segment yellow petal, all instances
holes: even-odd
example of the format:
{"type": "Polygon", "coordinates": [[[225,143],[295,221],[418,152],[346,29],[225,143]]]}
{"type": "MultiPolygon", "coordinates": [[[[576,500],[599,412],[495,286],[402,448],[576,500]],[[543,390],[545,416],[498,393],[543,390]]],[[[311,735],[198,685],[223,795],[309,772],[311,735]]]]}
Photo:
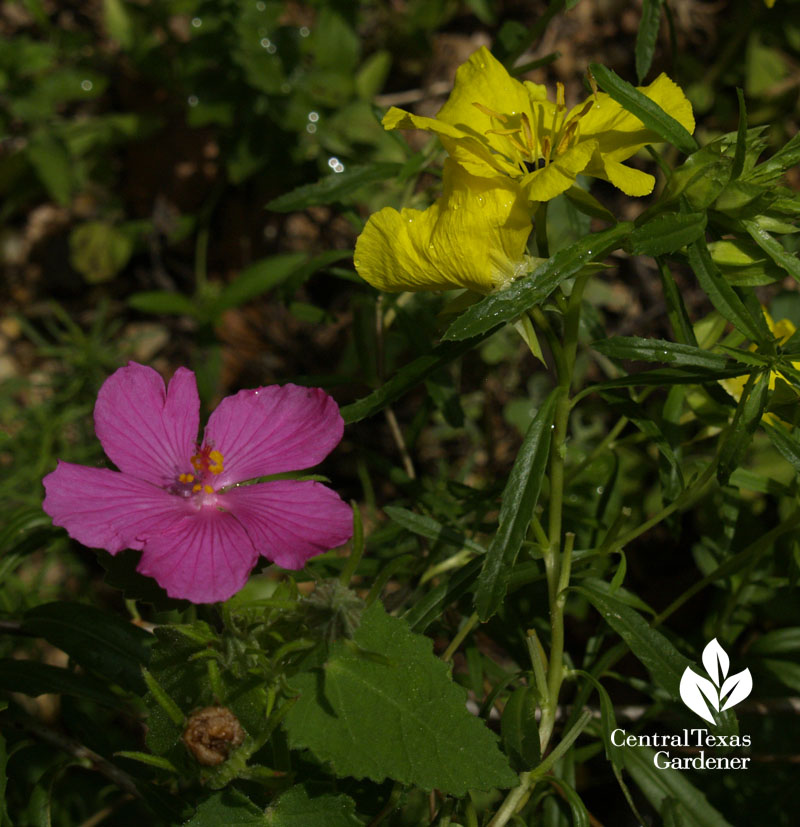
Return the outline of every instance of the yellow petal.
{"type": "Polygon", "coordinates": [[[571,187],[575,180],[576,176],[584,170],[591,159],[596,146],[596,141],[588,141],[577,144],[545,167],[531,172],[523,179],[522,184],[527,193],[530,200],[537,202],[551,200],[571,187]]]}
{"type": "MultiPolygon", "coordinates": [[[[615,161],[624,161],[645,145],[663,141],[656,133],[646,128],[642,122],[605,93],[597,93],[595,103],[579,122],[580,137],[593,137],[598,140],[601,154],[615,161]]],[[[636,88],[656,103],[690,132],[694,132],[695,124],[691,105],[681,89],[663,72],[650,85],[636,88]]],[[[580,105],[570,111],[568,118],[580,110],[580,105]]]]}
{"type": "Polygon", "coordinates": [[[590,164],[586,167],[586,174],[606,180],[629,196],[636,197],[647,195],[652,192],[655,184],[655,178],[651,175],[623,164],[599,153],[595,153],[590,164]]]}
{"type": "MultiPolygon", "coordinates": [[[[437,134],[448,154],[470,173],[474,175],[489,177],[500,175],[516,175],[520,172],[515,165],[493,150],[487,137],[480,134],[468,134],[462,129],[440,119],[416,115],[392,106],[383,118],[382,125],[387,129],[417,129],[437,134]]],[[[472,109],[489,123],[490,119],[473,106],[472,109]]]]}
{"type": "Polygon", "coordinates": [[[505,68],[486,47],[480,47],[456,72],[455,85],[448,99],[437,115],[437,119],[442,121],[482,135],[488,130],[496,126],[491,117],[474,105],[476,102],[494,111],[508,115],[516,115],[530,112],[530,94],[523,84],[510,76],[505,68]]]}
{"type": "Polygon", "coordinates": [[[384,208],[371,217],[356,243],[355,266],[360,276],[375,287],[390,292],[466,288],[486,294],[512,279],[522,263],[531,226],[527,200],[518,185],[508,179],[489,179],[470,175],[449,159],[444,168],[444,194],[425,211],[406,209],[399,212],[391,208],[384,208]]]}

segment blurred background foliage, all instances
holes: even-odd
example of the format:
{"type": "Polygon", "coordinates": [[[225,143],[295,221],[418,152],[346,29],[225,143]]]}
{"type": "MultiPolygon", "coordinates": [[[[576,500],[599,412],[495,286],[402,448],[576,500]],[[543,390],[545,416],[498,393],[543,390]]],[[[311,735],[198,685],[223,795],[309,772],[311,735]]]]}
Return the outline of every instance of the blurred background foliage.
{"type": "MultiPolygon", "coordinates": [[[[2,616],[10,619],[51,600],[80,600],[125,613],[125,606],[92,553],[70,542],[40,513],[41,479],[59,458],[93,465],[104,461],[90,422],[94,397],[105,376],[131,358],[170,373],[182,363],[196,371],[206,409],[237,388],[289,381],[323,386],[344,406],[375,388],[438,339],[446,297],[427,295],[382,296],[354,276],[352,246],[369,212],[384,206],[425,206],[437,192],[439,151],[434,143],[383,131],[379,119],[390,104],[432,115],[446,98],[456,67],[481,44],[538,66],[527,78],[566,85],[568,102],[582,99],[586,66],[596,60],[634,81],[642,4],[617,0],[554,2],[561,13],[537,30],[548,5],[516,0],[434,0],[278,2],[274,0],[8,0],[0,4],[0,558],[2,616]]],[[[391,412],[349,426],[340,449],[322,468],[343,496],[361,504],[369,542],[361,571],[368,586],[383,572],[387,609],[415,602],[452,566],[453,544],[420,536],[399,510],[388,521],[381,507],[412,508],[470,538],[490,534],[500,492],[525,430],[552,381],[510,328],[493,336],[461,362],[444,366],[395,404],[391,412]]],[[[686,90],[696,109],[700,144],[737,128],[736,86],[745,90],[750,127],[764,125],[768,153],[797,133],[800,114],[800,5],[779,0],[772,11],[756,0],[655,2],[653,63],[643,83],[664,69],[686,90]]],[[[762,434],[751,449],[747,471],[766,483],[739,500],[722,487],[703,504],[631,544],[623,572],[625,587],[658,610],[726,558],[735,532],[737,550],[783,516],[796,497],[796,481],[762,434]]],[[[642,450],[644,435],[631,424],[619,434],[614,455],[594,451],[618,416],[598,397],[573,416],[569,460],[577,470],[569,503],[582,548],[610,527],[622,504],[639,520],[660,507],[668,483],[658,459],[642,450]]],[[[745,641],[776,626],[800,626],[797,603],[800,544],[789,536],[774,556],[677,612],[672,627],[696,647],[715,633],[745,641]]],[[[108,802],[108,779],[81,769],[66,773],[70,755],[20,737],[9,765],[9,802],[20,824],[85,824],[108,802]]],[[[785,823],[799,803],[781,755],[797,743],[798,725],[752,715],[741,727],[775,750],[733,787],[726,781],[694,779],[724,812],[741,823],[785,823]]],[[[587,293],[585,342],[604,335],[670,335],[657,272],[648,260],[619,255],[587,293]]],[[[544,587],[534,571],[527,592],[476,634],[455,661],[455,675],[481,702],[485,687],[515,676],[527,658],[524,629],[546,625],[544,587]]],[[[104,755],[143,747],[135,710],[97,712],[86,698],[42,694],[27,711],[104,755]]],[[[748,661],[763,696],[800,694],[800,635],[757,649],[748,661]]],[[[586,804],[607,824],[632,823],[601,755],[585,767],[586,804]]],[[[728,413],[706,395],[683,388],[700,421],[684,427],[689,464],[728,413]]],[[[549,212],[553,250],[589,232],[591,222],[559,198],[549,212]]],[[[66,666],[64,653],[38,639],[1,638],[0,654],[66,666]]],[[[595,651],[606,640],[588,606],[577,601],[567,630],[573,645],[595,651]]],[[[792,283],[775,282],[759,294],[776,316],[800,323],[800,301],[792,283]]],[[[619,218],[633,219],[644,207],[598,182],[592,192],[619,218]]],[[[690,317],[701,320],[711,308],[693,280],[676,271],[690,317]]],[[[453,606],[428,628],[438,647],[454,636],[463,615],[453,606]]],[[[637,700],[643,676],[623,661],[615,701],[637,700]]],[[[140,824],[152,816],[137,801],[113,801],[115,824],[140,824]]],[[[610,363],[597,354],[581,356],[579,381],[605,379],[610,363]]],[[[297,580],[337,574],[342,564],[335,554],[317,559],[297,580]]],[[[353,781],[346,792],[380,810],[390,789],[363,790],[353,781]]],[[[188,617],[182,607],[161,606],[136,620],[162,622],[188,617]]],[[[427,802],[410,794],[404,823],[420,824],[427,802]]],[[[604,557],[586,563],[595,576],[611,576],[621,563],[604,557]]],[[[656,394],[640,403],[661,418],[666,395],[656,394]]],[[[796,167],[785,182],[800,189],[796,167]]]]}

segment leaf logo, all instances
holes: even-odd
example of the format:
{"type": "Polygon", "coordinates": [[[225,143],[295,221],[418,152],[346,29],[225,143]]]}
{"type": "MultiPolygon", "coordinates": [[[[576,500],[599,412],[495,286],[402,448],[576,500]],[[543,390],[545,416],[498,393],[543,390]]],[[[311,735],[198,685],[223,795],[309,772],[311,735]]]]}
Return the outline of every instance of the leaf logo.
{"type": "Polygon", "coordinates": [[[721,712],[734,706],[743,700],[751,693],[753,685],[751,673],[748,668],[727,678],[730,663],[728,655],[715,638],[707,644],[702,653],[702,661],[706,671],[711,680],[700,676],[687,666],[682,676],[680,686],[680,696],[687,707],[711,724],[715,723],[712,711],[721,712]]]}

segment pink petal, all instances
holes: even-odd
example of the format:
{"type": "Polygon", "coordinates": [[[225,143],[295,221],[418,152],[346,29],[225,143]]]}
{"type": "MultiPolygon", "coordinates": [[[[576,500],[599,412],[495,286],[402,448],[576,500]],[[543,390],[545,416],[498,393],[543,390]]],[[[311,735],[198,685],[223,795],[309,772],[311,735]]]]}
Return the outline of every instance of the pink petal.
{"type": "Polygon", "coordinates": [[[194,603],[208,603],[226,600],[242,588],[259,557],[247,533],[234,517],[213,507],[206,507],[181,520],[176,529],[169,534],[148,537],[137,570],[141,573],[154,578],[170,597],[189,600],[194,603]]]}
{"type": "Polygon", "coordinates": [[[269,386],[252,390],[244,390],[223,400],[210,417],[205,433],[205,443],[222,453],[225,468],[215,481],[215,488],[267,475],[308,468],[319,463],[341,440],[344,425],[335,401],[322,390],[289,384],[284,386],[269,386]]]}
{"type": "Polygon", "coordinates": [[[352,536],[352,511],[335,492],[318,482],[285,480],[231,488],[218,497],[219,505],[229,510],[245,528],[258,552],[281,567],[288,569],[301,569],[308,559],[345,543],[352,536]]]}
{"type": "Polygon", "coordinates": [[[173,376],[166,391],[162,377],[152,368],[131,361],[128,366],[119,369],[108,378],[100,389],[94,411],[95,429],[107,455],[121,471],[163,487],[173,481],[180,473],[191,472],[190,457],[194,455],[199,425],[199,400],[194,373],[185,368],[179,368],[173,376]]]}
{"type": "Polygon", "coordinates": [[[136,477],[107,469],[98,469],[59,461],[56,470],[46,476],[43,481],[47,494],[42,507],[52,518],[55,525],[64,527],[72,538],[89,547],[103,548],[113,554],[125,548],[141,549],[145,540],[152,535],[171,531],[190,507],[186,501],[136,477]]]}

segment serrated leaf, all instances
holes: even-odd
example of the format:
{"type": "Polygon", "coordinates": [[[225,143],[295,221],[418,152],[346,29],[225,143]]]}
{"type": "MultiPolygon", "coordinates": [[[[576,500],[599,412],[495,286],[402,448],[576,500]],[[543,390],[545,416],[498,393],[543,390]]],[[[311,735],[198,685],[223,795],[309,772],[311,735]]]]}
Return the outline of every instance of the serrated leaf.
{"type": "Polygon", "coordinates": [[[387,777],[403,783],[460,796],[470,789],[508,788],[519,781],[498,748],[496,736],[465,709],[466,691],[451,681],[447,665],[433,655],[431,640],[411,632],[405,621],[387,615],[378,600],[364,612],[352,642],[362,649],[380,653],[390,664],[363,658],[341,642],[335,644],[323,670],[298,674],[288,684],[301,696],[284,721],[292,748],[309,748],[319,760],[329,762],[338,776],[367,777],[379,783],[387,777]]]}
{"type": "Polygon", "coordinates": [[[644,125],[688,155],[698,149],[697,143],[685,127],[666,112],[656,103],[618,76],[615,72],[597,63],[592,63],[589,68],[598,85],[623,107],[641,120],[644,125]]]}
{"type": "Polygon", "coordinates": [[[600,340],[592,343],[591,347],[612,358],[660,362],[709,370],[725,369],[730,366],[729,360],[723,355],[689,345],[670,342],[666,340],[635,337],[615,337],[610,339],[600,340]]]}
{"type": "Polygon", "coordinates": [[[554,389],[540,407],[530,425],[516,458],[503,493],[500,513],[498,519],[499,527],[487,551],[475,594],[474,604],[481,621],[488,620],[499,608],[506,594],[508,579],[531,521],[545,475],[548,461],[551,438],[551,427],[557,403],[562,390],[554,389]]]}
{"type": "Polygon", "coordinates": [[[242,793],[233,788],[228,788],[212,795],[198,806],[192,818],[185,822],[182,827],[219,827],[223,825],[227,827],[271,827],[264,812],[242,793]]]}
{"type": "Polygon", "coordinates": [[[495,331],[491,329],[477,337],[456,342],[445,342],[436,346],[430,353],[422,355],[400,369],[390,380],[367,396],[339,409],[346,424],[357,422],[378,412],[439,369],[475,347],[495,331]]]}
{"type": "Polygon", "coordinates": [[[282,794],[266,811],[266,823],[272,827],[363,827],[363,823],[355,814],[355,803],[349,796],[328,794],[311,795],[304,785],[296,785],[282,794]]]}
{"type": "Polygon", "coordinates": [[[266,205],[267,209],[279,212],[291,212],[305,209],[310,206],[328,204],[343,200],[363,186],[397,176],[403,165],[396,163],[377,163],[372,165],[353,166],[340,173],[332,172],[315,183],[301,186],[292,191],[272,200],[266,205]]]}
{"type": "Polygon", "coordinates": [[[609,230],[589,235],[561,250],[538,266],[531,275],[518,279],[506,288],[490,295],[471,307],[450,325],[443,338],[447,340],[462,340],[483,334],[504,322],[510,321],[548,297],[562,281],[575,275],[589,263],[603,258],[606,254],[619,247],[632,230],[633,224],[622,222],[609,230]]]}
{"type": "Polygon", "coordinates": [[[636,37],[635,52],[635,59],[637,76],[639,83],[643,81],[650,69],[657,41],[660,25],[662,0],[643,0],[642,7],[642,14],[636,37]]]}
{"type": "Polygon", "coordinates": [[[139,694],[143,694],[145,690],[140,667],[146,665],[149,658],[149,646],[154,639],[151,635],[127,621],[92,606],[69,602],[54,602],[35,607],[24,615],[22,626],[24,632],[43,638],[64,651],[76,662],[139,694]]]}
{"type": "Polygon", "coordinates": [[[672,213],[661,215],[646,222],[633,230],[630,241],[632,254],[658,256],[674,252],[703,236],[707,221],[706,212],[693,212],[691,213],[672,213]]]}

